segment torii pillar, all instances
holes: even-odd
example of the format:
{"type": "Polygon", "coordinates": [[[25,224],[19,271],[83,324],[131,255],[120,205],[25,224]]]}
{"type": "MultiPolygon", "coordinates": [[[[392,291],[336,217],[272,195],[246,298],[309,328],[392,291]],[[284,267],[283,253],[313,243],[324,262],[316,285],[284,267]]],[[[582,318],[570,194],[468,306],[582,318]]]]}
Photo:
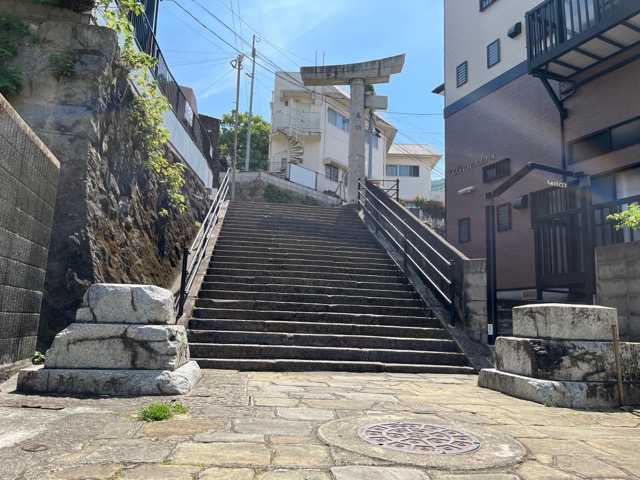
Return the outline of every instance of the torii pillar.
{"type": "Polygon", "coordinates": [[[384,111],[387,107],[387,97],[371,95],[365,95],[365,85],[388,83],[392,74],[400,73],[404,64],[405,54],[362,63],[307,67],[301,67],[301,74],[304,86],[315,86],[350,85],[350,102],[348,166],[347,203],[355,203],[357,199],[358,179],[365,178],[365,108],[384,111]]]}

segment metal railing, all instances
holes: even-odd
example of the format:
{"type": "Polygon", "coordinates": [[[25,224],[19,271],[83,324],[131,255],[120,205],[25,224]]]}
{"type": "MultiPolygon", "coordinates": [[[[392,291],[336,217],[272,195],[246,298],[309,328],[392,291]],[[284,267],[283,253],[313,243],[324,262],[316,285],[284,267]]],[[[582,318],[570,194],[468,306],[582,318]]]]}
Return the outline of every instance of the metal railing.
{"type": "Polygon", "coordinates": [[[588,31],[631,6],[638,4],[638,0],[546,0],[526,14],[527,30],[527,38],[529,57],[529,63],[543,56],[564,43],[588,31]]]}
{"type": "Polygon", "coordinates": [[[195,113],[197,109],[190,103],[170,71],[167,63],[160,49],[152,27],[146,15],[142,14],[138,15],[130,13],[128,17],[134,29],[134,36],[139,50],[157,59],[157,65],[151,70],[158,84],[159,89],[168,101],[179,120],[209,164],[212,159],[212,147],[208,132],[204,127],[195,113]]]}
{"type": "Polygon", "coordinates": [[[373,184],[379,186],[381,190],[382,190],[390,197],[396,199],[394,200],[399,200],[399,179],[394,180],[388,179],[376,180],[371,180],[373,184]],[[390,183],[392,185],[389,187],[385,186],[390,183]]]}
{"type": "Polygon", "coordinates": [[[231,170],[229,168],[225,175],[197,234],[190,248],[183,247],[182,270],[180,288],[175,304],[177,311],[177,316],[180,317],[184,312],[184,304],[189,293],[194,283],[196,275],[204,257],[211,238],[212,231],[218,222],[221,207],[224,202],[229,189],[229,175],[231,170]]]}
{"type": "Polygon", "coordinates": [[[280,129],[284,129],[290,133],[293,132],[301,134],[321,134],[320,123],[320,114],[316,112],[300,112],[294,109],[290,109],[289,111],[278,111],[273,113],[271,125],[272,132],[276,132],[280,129]]]}
{"type": "Polygon", "coordinates": [[[414,228],[396,214],[388,204],[393,202],[384,190],[377,186],[370,180],[363,181],[358,179],[358,206],[375,225],[376,232],[380,232],[393,243],[398,251],[403,257],[403,271],[408,272],[410,268],[414,269],[419,275],[432,289],[437,296],[448,306],[451,326],[455,324],[456,315],[455,308],[455,262],[444,257],[414,228]]]}
{"type": "Polygon", "coordinates": [[[609,215],[623,212],[628,209],[630,204],[638,205],[640,202],[640,196],[633,196],[593,206],[595,241],[595,246],[602,246],[629,242],[639,240],[640,234],[629,227],[620,228],[616,228],[616,221],[607,219],[609,215]]]}

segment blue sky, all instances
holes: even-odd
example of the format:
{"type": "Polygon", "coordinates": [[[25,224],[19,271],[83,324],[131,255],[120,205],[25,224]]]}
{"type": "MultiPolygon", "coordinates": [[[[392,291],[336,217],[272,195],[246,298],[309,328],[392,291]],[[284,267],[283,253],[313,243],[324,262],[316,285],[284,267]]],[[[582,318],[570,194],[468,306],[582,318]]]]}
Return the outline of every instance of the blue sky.
{"type": "MultiPolygon", "coordinates": [[[[318,64],[328,64],[355,63],[405,53],[406,57],[403,73],[392,76],[390,84],[376,85],[377,94],[389,96],[389,111],[382,112],[399,130],[395,143],[427,143],[444,153],[443,97],[431,93],[432,89],[443,82],[443,2],[438,0],[163,0],[159,12],[158,41],[172,72],[180,84],[190,86],[196,92],[199,112],[219,118],[235,108],[236,72],[229,63],[241,52],[250,54],[252,37],[255,33],[262,39],[256,46],[258,53],[253,111],[270,121],[270,103],[273,86],[274,70],[299,71],[300,67],[318,64]]],[[[250,58],[245,60],[240,97],[240,111],[248,111],[250,80],[244,73],[251,71],[250,58]]],[[[445,176],[441,161],[434,172],[433,178],[445,176]]]]}

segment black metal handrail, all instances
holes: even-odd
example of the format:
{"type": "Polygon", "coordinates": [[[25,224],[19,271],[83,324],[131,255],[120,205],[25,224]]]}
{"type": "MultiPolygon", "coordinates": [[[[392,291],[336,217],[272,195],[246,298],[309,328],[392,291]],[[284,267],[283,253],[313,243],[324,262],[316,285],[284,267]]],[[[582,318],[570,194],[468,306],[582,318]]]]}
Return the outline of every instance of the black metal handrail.
{"type": "Polygon", "coordinates": [[[388,196],[396,199],[394,200],[399,200],[399,183],[400,179],[390,180],[392,179],[384,179],[378,180],[374,179],[370,181],[377,185],[378,185],[380,189],[384,191],[388,196]],[[393,184],[389,187],[385,187],[384,185],[391,182],[393,184]]]}
{"type": "MultiPolygon", "coordinates": [[[[375,184],[369,180],[358,179],[358,205],[375,224],[377,231],[381,231],[396,247],[403,256],[403,270],[408,271],[410,262],[422,278],[428,282],[440,299],[448,305],[450,316],[450,323],[455,325],[455,262],[444,257],[425,239],[393,211],[390,207],[380,200],[371,187],[375,184]],[[438,268],[429,258],[425,251],[440,261],[444,268],[438,268]],[[432,277],[440,278],[440,286],[432,277]],[[383,226],[384,221],[389,227],[383,226]],[[423,261],[422,266],[417,260],[423,261]],[[429,271],[425,271],[425,265],[429,271]],[[441,285],[447,287],[442,289],[441,285]]],[[[378,187],[381,193],[385,191],[378,187]]]]}
{"type": "Polygon", "coordinates": [[[173,110],[183,126],[210,165],[213,156],[209,134],[200,121],[196,113],[197,109],[190,103],[170,71],[156,39],[153,28],[146,15],[130,13],[128,18],[134,29],[134,38],[139,49],[157,60],[157,65],[151,70],[161,92],[167,99],[173,110]]]}
{"type": "Polygon", "coordinates": [[[183,257],[180,289],[175,304],[178,318],[184,313],[184,304],[195,280],[196,275],[204,257],[211,238],[211,234],[219,219],[221,207],[225,200],[229,189],[229,176],[231,169],[228,169],[225,175],[201,226],[198,231],[194,240],[190,248],[183,247],[183,257]]]}

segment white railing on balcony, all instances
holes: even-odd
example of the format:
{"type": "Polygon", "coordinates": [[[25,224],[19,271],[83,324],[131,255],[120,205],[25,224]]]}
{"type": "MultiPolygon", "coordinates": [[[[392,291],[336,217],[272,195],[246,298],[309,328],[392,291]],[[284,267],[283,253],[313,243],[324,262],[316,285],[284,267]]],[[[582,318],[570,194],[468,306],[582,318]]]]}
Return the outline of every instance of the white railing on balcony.
{"type": "Polygon", "coordinates": [[[272,117],[272,133],[281,130],[285,130],[289,133],[307,134],[320,134],[320,114],[316,112],[300,112],[294,109],[275,112],[272,117]]]}

